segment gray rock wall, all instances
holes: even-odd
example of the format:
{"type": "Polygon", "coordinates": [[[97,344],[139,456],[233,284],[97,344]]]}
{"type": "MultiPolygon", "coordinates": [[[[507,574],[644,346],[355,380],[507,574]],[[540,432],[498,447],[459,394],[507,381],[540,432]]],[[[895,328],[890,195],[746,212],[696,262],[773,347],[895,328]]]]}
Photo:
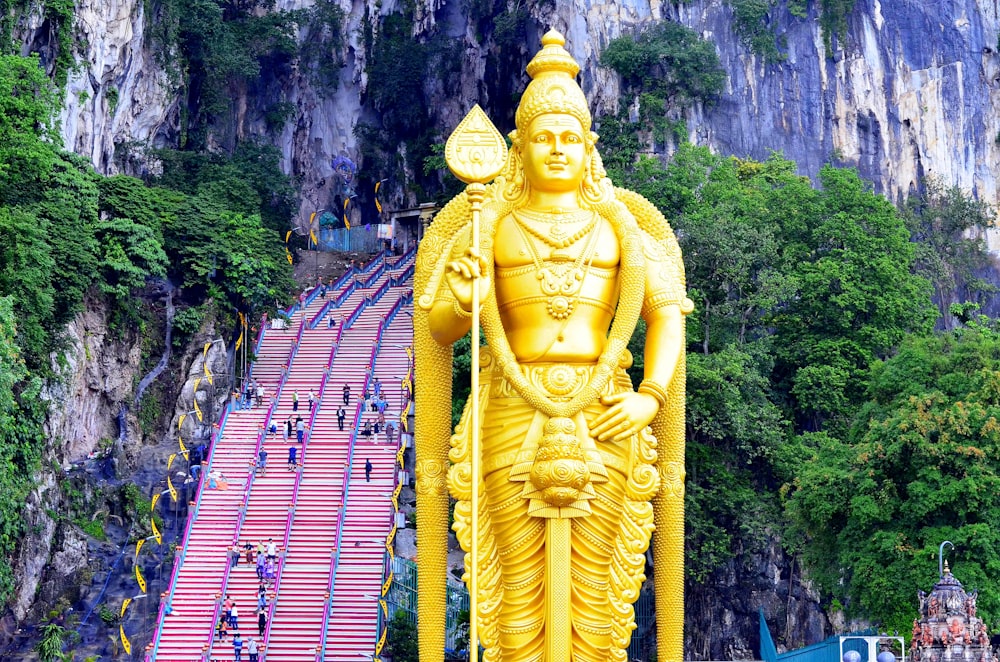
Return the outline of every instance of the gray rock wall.
{"type": "MultiPolygon", "coordinates": [[[[678,20],[714,42],[730,79],[716,105],[691,109],[686,120],[691,140],[723,153],[764,158],[773,149],[798,162],[802,172],[813,177],[826,162],[854,165],[883,192],[896,201],[914,189],[925,175],[936,175],[995,204],[999,197],[995,172],[1000,161],[1000,55],[997,51],[1000,13],[996,0],[859,0],[849,19],[849,32],[833,40],[833,57],[828,59],[814,1],[807,19],[791,17],[781,0],[772,12],[771,23],[785,47],[786,60],[770,64],[751,54],[734,32],[730,6],[725,0],[620,0],[611,3],[561,0],[528,4],[535,28],[529,45],[510,56],[525,62],[541,33],[551,26],[565,32],[570,50],[582,65],[581,80],[597,114],[616,111],[620,94],[615,74],[599,66],[599,54],[611,39],[660,19],[678,20]]],[[[163,146],[178,135],[178,90],[151,52],[144,4],[136,0],[77,0],[78,69],[71,73],[60,123],[65,146],[89,157],[102,172],[114,172],[115,146],[133,142],[163,146]]],[[[295,106],[295,116],[276,134],[269,135],[262,109],[251,99],[239,106],[237,135],[262,135],[282,150],[282,168],[303,180],[302,216],[327,203],[331,182],[331,160],[340,153],[358,161],[361,155],[353,130],[361,115],[368,55],[361,40],[363,16],[396,12],[398,3],[339,0],[347,15],[340,84],[335,92],[313,89],[307,72],[297,71],[282,84],[281,97],[295,106]]],[[[417,3],[414,32],[418,37],[438,30],[464,45],[460,98],[435,98],[431,114],[444,132],[456,123],[473,102],[489,104],[489,85],[482,84],[492,45],[480,43],[462,0],[423,0],[417,3]]],[[[42,18],[38,12],[26,17],[19,31],[26,51],[41,38],[42,18]]],[[[279,10],[310,7],[314,0],[281,0],[279,10]]],[[[399,204],[418,202],[402,196],[403,182],[396,191],[399,204]]],[[[303,27],[300,39],[311,37],[303,27]]]]}

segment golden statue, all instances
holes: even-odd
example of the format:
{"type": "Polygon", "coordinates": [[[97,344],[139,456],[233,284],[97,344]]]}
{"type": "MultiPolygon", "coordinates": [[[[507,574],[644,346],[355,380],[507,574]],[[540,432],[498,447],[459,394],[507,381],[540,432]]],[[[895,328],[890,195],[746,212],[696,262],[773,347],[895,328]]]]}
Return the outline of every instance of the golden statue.
{"type": "Polygon", "coordinates": [[[419,638],[421,662],[440,662],[444,651],[448,492],[456,501],[453,527],[464,550],[475,615],[472,625],[487,661],[624,662],[635,620],[632,606],[644,581],[645,555],[655,523],[654,558],[659,660],[680,662],[683,646],[684,315],[690,311],[679,247],[664,217],[640,195],[614,187],[604,174],[586,100],[575,79],[580,68],[565,49],[563,36],[551,30],[526,70],[532,78],[517,109],[510,153],[493,183],[490,160],[502,159],[507,148],[477,106],[448,143],[449,165],[470,187],[440,211],[421,242],[416,271],[416,473],[419,586],[419,638]],[[455,431],[451,430],[451,344],[476,327],[474,316],[480,305],[486,346],[479,349],[479,381],[455,431]],[[647,324],[643,379],[636,393],[625,370],[633,362],[627,346],[641,315],[647,324]]]}

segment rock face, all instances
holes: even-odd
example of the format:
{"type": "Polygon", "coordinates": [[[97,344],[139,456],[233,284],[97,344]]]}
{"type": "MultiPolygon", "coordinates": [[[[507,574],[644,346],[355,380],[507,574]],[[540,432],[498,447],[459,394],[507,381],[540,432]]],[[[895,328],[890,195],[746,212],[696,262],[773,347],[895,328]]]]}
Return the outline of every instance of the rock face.
{"type": "MultiPolygon", "coordinates": [[[[19,580],[11,604],[11,612],[17,621],[23,620],[36,599],[42,579],[52,586],[60,586],[87,565],[88,559],[85,542],[79,532],[53,518],[52,514],[64,512],[63,495],[53,463],[60,467],[82,461],[103,443],[107,445],[119,438],[118,423],[119,405],[131,391],[140,361],[141,341],[130,333],[121,337],[109,332],[105,311],[89,305],[66,328],[67,345],[62,362],[53,361],[53,370],[60,378],[51,381],[41,396],[49,402],[49,414],[45,430],[50,441],[42,470],[35,478],[36,488],[28,497],[25,509],[26,534],[20,546],[15,572],[19,580]]],[[[58,589],[51,589],[47,598],[58,594],[58,589]]]]}
{"type": "Polygon", "coordinates": [[[813,2],[809,19],[796,19],[785,11],[775,11],[775,27],[780,39],[787,40],[787,60],[770,65],[748,55],[731,30],[732,21],[725,3],[709,0],[679,4],[671,15],[714,41],[730,81],[717,107],[692,113],[687,124],[693,139],[725,153],[763,158],[773,149],[798,162],[802,172],[812,175],[826,162],[854,165],[888,197],[898,200],[919,186],[922,177],[935,174],[991,203],[997,202],[996,165],[1000,159],[997,136],[1000,125],[1000,57],[997,41],[1000,17],[997,4],[991,0],[956,0],[951,2],[915,3],[904,0],[859,0],[849,18],[849,33],[834,37],[832,58],[827,57],[813,2]]]}
{"type": "Polygon", "coordinates": [[[62,465],[81,461],[97,447],[101,440],[116,440],[119,435],[117,420],[121,403],[127,400],[133,389],[141,354],[141,341],[132,334],[119,337],[108,329],[108,321],[103,309],[90,305],[66,327],[67,348],[62,365],[54,359],[53,367],[59,379],[51,381],[43,395],[50,403],[46,432],[57,450],[57,458],[62,465]]]}
{"type": "MultiPolygon", "coordinates": [[[[906,0],[858,0],[848,19],[848,33],[834,36],[828,55],[814,2],[807,18],[793,17],[782,0],[770,11],[769,24],[783,46],[784,60],[770,63],[751,54],[735,32],[731,6],[724,0],[693,0],[665,3],[654,0],[621,0],[607,4],[564,0],[529,5],[528,45],[498,53],[492,41],[482,42],[467,6],[458,0],[423,0],[416,3],[414,33],[418,40],[437,32],[463,45],[460,80],[448,83],[461,93],[442,98],[441,81],[425,82],[432,104],[427,117],[444,135],[474,102],[497,108],[497,97],[524,86],[523,67],[545,29],[552,26],[566,33],[569,49],[582,65],[581,80],[597,115],[617,110],[620,100],[616,74],[599,66],[599,55],[610,40],[659,20],[678,20],[714,43],[729,77],[727,87],[715,105],[688,110],[686,121],[690,139],[724,153],[763,158],[776,149],[797,162],[803,174],[814,176],[826,162],[855,166],[883,192],[897,200],[920,186],[921,178],[933,174],[994,204],[998,201],[995,167],[1000,160],[1000,54],[997,49],[1000,9],[993,0],[957,0],[917,3],[906,0]],[[519,80],[495,81],[499,72],[519,80]],[[517,65],[496,67],[498,58],[517,65]]],[[[157,62],[174,57],[153,55],[144,3],[134,0],[77,0],[78,69],[70,74],[60,126],[66,147],[88,156],[103,173],[116,171],[115,149],[129,144],[170,145],[180,133],[178,88],[157,62]]],[[[399,11],[396,2],[339,1],[347,16],[338,89],[315,90],[308,73],[293,67],[292,75],[280,82],[280,97],[294,106],[293,118],[270,133],[260,104],[251,99],[236,105],[236,136],[260,135],[280,148],[283,168],[303,181],[303,216],[329,202],[333,158],[340,155],[362,162],[354,129],[365,110],[362,103],[367,83],[363,20],[399,11]]],[[[18,31],[25,53],[44,41],[46,25],[38,11],[25,17],[18,31]]],[[[282,0],[276,8],[286,10],[312,6],[314,0],[282,0]]],[[[404,196],[405,182],[398,182],[395,195],[403,205],[418,202],[413,195],[404,196]]],[[[510,118],[498,117],[503,131],[510,118]]],[[[311,38],[305,28],[299,38],[311,38]]]]}
{"type": "Polygon", "coordinates": [[[686,586],[685,659],[698,660],[725,660],[758,659],[760,648],[758,612],[762,610],[775,641],[784,649],[792,649],[820,641],[834,632],[826,615],[819,606],[819,596],[806,578],[802,577],[799,565],[786,555],[777,541],[772,541],[765,551],[745,561],[735,558],[703,584],[686,586]]]}

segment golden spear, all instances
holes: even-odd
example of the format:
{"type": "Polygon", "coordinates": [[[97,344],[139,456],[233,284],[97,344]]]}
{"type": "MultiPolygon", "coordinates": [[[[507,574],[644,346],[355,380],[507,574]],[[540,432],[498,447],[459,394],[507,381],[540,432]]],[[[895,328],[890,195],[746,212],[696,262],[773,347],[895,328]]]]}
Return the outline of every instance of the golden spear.
{"type": "MultiPolygon", "coordinates": [[[[507,157],[507,148],[502,136],[477,103],[469,112],[448,139],[445,150],[446,163],[456,177],[467,184],[466,195],[471,205],[472,223],[471,249],[479,268],[480,213],[486,190],[485,184],[493,179],[501,172],[507,157]]],[[[469,405],[472,413],[471,448],[471,523],[472,529],[470,583],[470,661],[477,662],[478,656],[479,513],[479,503],[481,475],[481,459],[479,413],[479,323],[480,303],[479,280],[482,276],[478,267],[473,273],[471,321],[471,388],[469,405]]]]}

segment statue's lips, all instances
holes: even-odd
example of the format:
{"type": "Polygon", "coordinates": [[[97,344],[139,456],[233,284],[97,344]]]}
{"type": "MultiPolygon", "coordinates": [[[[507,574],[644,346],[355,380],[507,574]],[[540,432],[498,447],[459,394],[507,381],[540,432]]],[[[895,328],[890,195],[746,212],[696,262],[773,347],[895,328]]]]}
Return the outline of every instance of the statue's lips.
{"type": "Polygon", "coordinates": [[[568,164],[564,162],[547,162],[546,165],[549,170],[562,171],[566,169],[568,164]]]}

